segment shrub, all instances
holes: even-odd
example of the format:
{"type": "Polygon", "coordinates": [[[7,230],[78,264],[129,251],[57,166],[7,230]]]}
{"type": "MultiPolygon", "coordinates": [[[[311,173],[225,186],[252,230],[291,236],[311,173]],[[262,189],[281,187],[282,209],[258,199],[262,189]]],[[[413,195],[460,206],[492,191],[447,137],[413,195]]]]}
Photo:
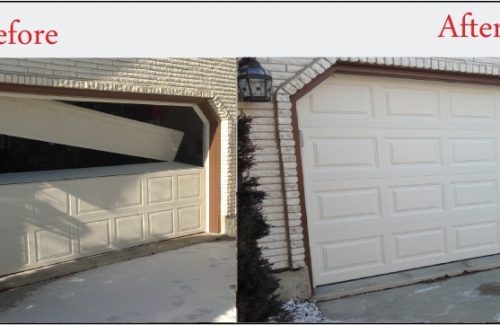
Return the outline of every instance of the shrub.
{"type": "Polygon", "coordinates": [[[252,142],[249,136],[252,119],[243,114],[238,117],[238,198],[237,202],[238,210],[238,285],[237,298],[238,322],[266,322],[270,316],[280,312],[280,307],[275,292],[278,287],[278,281],[272,273],[271,265],[262,255],[261,249],[256,241],[269,233],[269,226],[265,221],[262,211],[262,202],[267,194],[257,189],[259,184],[257,178],[248,176],[248,172],[254,165],[256,147],[252,142]]]}

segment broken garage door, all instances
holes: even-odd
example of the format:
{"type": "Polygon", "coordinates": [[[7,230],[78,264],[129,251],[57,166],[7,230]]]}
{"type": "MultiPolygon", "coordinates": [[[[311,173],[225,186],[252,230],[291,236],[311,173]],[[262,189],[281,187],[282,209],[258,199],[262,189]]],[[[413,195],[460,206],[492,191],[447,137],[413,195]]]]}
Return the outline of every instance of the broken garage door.
{"type": "Polygon", "coordinates": [[[205,231],[204,168],[174,161],[184,132],[56,101],[0,97],[0,134],[151,159],[159,162],[129,165],[0,174],[0,275],[3,275],[136,245],[205,231]]]}

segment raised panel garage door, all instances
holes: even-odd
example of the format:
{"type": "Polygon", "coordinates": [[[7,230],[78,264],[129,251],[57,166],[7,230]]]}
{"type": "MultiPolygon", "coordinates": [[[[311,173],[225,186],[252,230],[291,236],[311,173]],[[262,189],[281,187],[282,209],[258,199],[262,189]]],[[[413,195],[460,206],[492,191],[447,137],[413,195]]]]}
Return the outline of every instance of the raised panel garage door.
{"type": "MultiPolygon", "coordinates": [[[[92,168],[86,171],[72,173],[73,179],[0,185],[0,276],[21,271],[142,244],[201,232],[205,231],[204,176],[203,168],[174,162],[164,162],[124,167],[129,169],[127,174],[112,175],[116,167],[92,168]]],[[[58,171],[45,174],[54,178],[58,176],[58,171]]],[[[15,180],[15,174],[10,178],[15,180]]],[[[9,183],[7,177],[4,182],[9,183]]]]}
{"type": "Polygon", "coordinates": [[[343,75],[339,74],[323,82],[297,102],[298,123],[301,134],[301,153],[314,286],[469,258],[499,253],[499,223],[500,219],[499,196],[500,169],[498,162],[500,135],[500,88],[491,86],[378,77],[343,75]]]}
{"type": "MultiPolygon", "coordinates": [[[[94,158],[96,163],[103,154],[116,153],[130,157],[152,159],[156,162],[111,165],[107,163],[97,167],[50,169],[51,165],[40,159],[41,170],[0,172],[0,276],[152,242],[206,232],[206,176],[205,167],[174,161],[183,140],[184,132],[161,126],[85,108],[75,105],[53,100],[6,97],[0,96],[0,134],[6,144],[5,135],[31,141],[48,142],[50,146],[62,144],[73,147],[56,152],[64,159],[60,152],[70,152],[76,148],[94,149],[94,155],[83,156],[82,160],[94,158]]],[[[18,154],[9,156],[4,146],[0,152],[18,164],[18,154]]],[[[33,145],[47,156],[52,152],[33,145]]],[[[43,155],[29,157],[35,162],[43,155]]]]}

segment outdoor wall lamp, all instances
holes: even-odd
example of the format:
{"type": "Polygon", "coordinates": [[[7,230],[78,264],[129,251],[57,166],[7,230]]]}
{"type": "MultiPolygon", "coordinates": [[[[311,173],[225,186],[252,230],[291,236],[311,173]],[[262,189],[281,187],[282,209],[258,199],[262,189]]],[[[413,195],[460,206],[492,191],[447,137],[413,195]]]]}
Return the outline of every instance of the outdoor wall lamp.
{"type": "Polygon", "coordinates": [[[238,77],[238,85],[240,96],[243,101],[258,102],[264,102],[271,101],[272,87],[272,77],[258,62],[255,58],[243,58],[239,60],[238,77]]]}

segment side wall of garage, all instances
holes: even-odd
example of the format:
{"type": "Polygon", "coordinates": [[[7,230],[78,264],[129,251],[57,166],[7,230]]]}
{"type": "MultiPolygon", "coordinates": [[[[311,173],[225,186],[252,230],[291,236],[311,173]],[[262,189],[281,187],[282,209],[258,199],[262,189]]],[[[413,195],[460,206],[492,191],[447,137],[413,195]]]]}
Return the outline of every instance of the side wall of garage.
{"type": "MultiPolygon", "coordinates": [[[[260,241],[264,253],[274,265],[275,271],[292,270],[300,270],[306,268],[306,251],[303,227],[301,220],[301,205],[297,172],[297,163],[292,122],[292,103],[291,98],[297,91],[308,87],[315,78],[319,76],[336,63],[345,62],[371,64],[389,67],[420,69],[428,71],[436,71],[495,76],[500,76],[500,59],[495,58],[355,58],[270,58],[261,57],[256,59],[273,75],[274,103],[239,103],[239,109],[254,118],[252,137],[257,145],[262,149],[257,157],[259,163],[254,167],[253,174],[260,177],[261,188],[270,194],[264,203],[264,210],[272,227],[270,235],[260,241]]],[[[297,281],[296,276],[292,276],[293,281],[297,281]]],[[[282,281],[282,285],[286,287],[286,283],[282,281]]],[[[304,276],[308,272],[301,272],[304,276]]]]}
{"type": "Polygon", "coordinates": [[[108,59],[84,58],[86,59],[0,59],[0,90],[2,83],[33,86],[53,87],[67,89],[79,89],[95,91],[105,91],[157,95],[194,97],[207,100],[220,117],[221,123],[221,208],[221,215],[226,222],[222,222],[222,232],[235,235],[236,195],[236,117],[237,113],[236,60],[231,58],[215,59],[198,58],[194,59],[169,58],[165,59],[144,58],[108,59]]]}

